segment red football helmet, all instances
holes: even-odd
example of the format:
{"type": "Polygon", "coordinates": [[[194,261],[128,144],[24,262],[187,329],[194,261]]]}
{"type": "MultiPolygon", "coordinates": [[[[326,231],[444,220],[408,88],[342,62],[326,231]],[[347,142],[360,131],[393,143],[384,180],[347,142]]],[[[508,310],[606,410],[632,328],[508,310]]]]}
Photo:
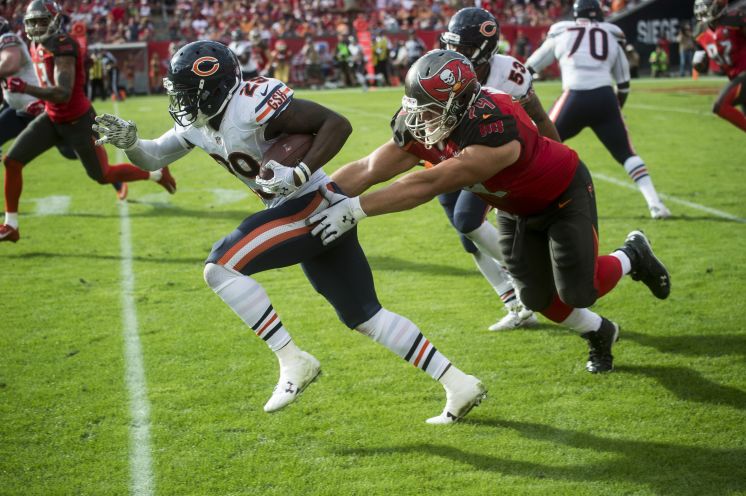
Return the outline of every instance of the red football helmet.
{"type": "Polygon", "coordinates": [[[481,88],[471,63],[464,55],[448,50],[434,50],[429,52],[415,62],[409,70],[405,80],[405,95],[402,100],[402,107],[406,113],[405,122],[407,128],[416,140],[429,147],[447,138],[463,117],[476,98],[481,88]]]}

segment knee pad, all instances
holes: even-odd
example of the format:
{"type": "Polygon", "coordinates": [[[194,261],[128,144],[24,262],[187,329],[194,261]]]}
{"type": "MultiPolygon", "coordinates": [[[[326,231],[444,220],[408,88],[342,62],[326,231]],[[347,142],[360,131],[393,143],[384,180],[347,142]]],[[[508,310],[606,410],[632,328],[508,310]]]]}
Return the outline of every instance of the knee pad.
{"type": "Polygon", "coordinates": [[[518,292],[520,300],[526,308],[536,312],[539,312],[547,308],[551,303],[553,295],[551,291],[547,291],[524,288],[516,288],[518,292]]]}
{"type": "Polygon", "coordinates": [[[206,263],[203,273],[204,280],[213,291],[217,292],[240,275],[225,267],[214,263],[206,263]]]}
{"type": "Polygon", "coordinates": [[[558,294],[561,301],[571,307],[576,308],[587,308],[593,305],[597,299],[597,292],[594,288],[586,289],[575,287],[570,287],[568,288],[558,288],[558,294]]]}
{"type": "Polygon", "coordinates": [[[460,233],[465,234],[471,233],[480,227],[484,221],[484,216],[471,211],[458,211],[454,212],[453,225],[460,233]]]}

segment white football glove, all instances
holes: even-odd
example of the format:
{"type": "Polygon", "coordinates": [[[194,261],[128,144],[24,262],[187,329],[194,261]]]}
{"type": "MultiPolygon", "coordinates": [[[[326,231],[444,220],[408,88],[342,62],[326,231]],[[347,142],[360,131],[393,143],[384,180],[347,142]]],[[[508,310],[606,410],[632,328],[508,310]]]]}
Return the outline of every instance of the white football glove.
{"type": "Polygon", "coordinates": [[[255,181],[266,193],[277,194],[286,196],[297,190],[299,186],[295,185],[295,180],[296,176],[293,168],[285,166],[273,160],[269,160],[263,167],[271,169],[274,174],[272,178],[267,180],[261,179],[258,175],[255,181]]]}
{"type": "Polygon", "coordinates": [[[131,121],[126,121],[114,115],[108,114],[104,114],[95,117],[96,124],[91,125],[94,132],[101,133],[101,138],[94,143],[99,146],[108,142],[120,149],[127,149],[131,147],[136,143],[138,138],[137,129],[135,123],[131,121]]]}
{"type": "Polygon", "coordinates": [[[325,186],[321,186],[319,190],[322,195],[329,205],[326,209],[313,216],[308,219],[309,224],[318,223],[311,232],[312,235],[320,237],[324,245],[327,245],[340,237],[345,233],[356,226],[359,221],[367,217],[367,214],[361,209],[359,196],[350,198],[338,193],[331,191],[325,186]]]}

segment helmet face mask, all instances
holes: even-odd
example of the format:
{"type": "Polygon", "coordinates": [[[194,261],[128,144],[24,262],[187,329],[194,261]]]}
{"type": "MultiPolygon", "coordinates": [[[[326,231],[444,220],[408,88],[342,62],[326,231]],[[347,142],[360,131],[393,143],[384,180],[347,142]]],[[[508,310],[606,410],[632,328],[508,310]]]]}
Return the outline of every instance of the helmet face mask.
{"type": "Polygon", "coordinates": [[[36,43],[42,43],[60,32],[62,19],[61,16],[61,10],[58,4],[51,0],[34,0],[28,6],[24,18],[24,23],[27,36],[36,43]]]}
{"type": "Polygon", "coordinates": [[[405,81],[405,95],[402,100],[402,107],[405,113],[404,122],[408,130],[416,140],[429,148],[447,138],[460,122],[475,99],[481,88],[469,60],[457,52],[446,50],[433,50],[421,58],[410,68],[405,81]]]}
{"type": "Polygon", "coordinates": [[[211,119],[222,112],[237,89],[241,81],[239,65],[236,56],[223,44],[210,41],[197,41],[189,44],[180,49],[171,59],[167,76],[162,80],[169,98],[169,113],[176,123],[183,127],[191,126],[202,127],[211,119]]]}

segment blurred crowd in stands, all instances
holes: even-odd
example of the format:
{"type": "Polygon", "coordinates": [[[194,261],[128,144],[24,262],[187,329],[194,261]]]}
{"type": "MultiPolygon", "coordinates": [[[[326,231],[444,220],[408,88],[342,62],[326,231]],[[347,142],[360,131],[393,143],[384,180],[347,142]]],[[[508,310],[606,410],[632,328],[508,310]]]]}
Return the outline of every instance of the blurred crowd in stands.
{"type": "MultiPolygon", "coordinates": [[[[339,33],[347,34],[362,27],[381,29],[388,32],[405,31],[412,29],[440,30],[445,27],[451,15],[461,7],[476,5],[491,11],[501,23],[531,26],[548,25],[568,15],[573,0],[270,0],[59,0],[67,16],[67,23],[81,22],[85,24],[91,42],[115,43],[160,40],[184,40],[211,39],[229,42],[232,32],[239,30],[247,34],[257,29],[264,40],[295,37],[335,35],[339,33]]],[[[6,0],[0,2],[0,14],[9,19],[16,29],[21,29],[24,9],[27,2],[6,0]]],[[[613,12],[638,3],[642,0],[602,0],[607,10],[613,12]]]]}

